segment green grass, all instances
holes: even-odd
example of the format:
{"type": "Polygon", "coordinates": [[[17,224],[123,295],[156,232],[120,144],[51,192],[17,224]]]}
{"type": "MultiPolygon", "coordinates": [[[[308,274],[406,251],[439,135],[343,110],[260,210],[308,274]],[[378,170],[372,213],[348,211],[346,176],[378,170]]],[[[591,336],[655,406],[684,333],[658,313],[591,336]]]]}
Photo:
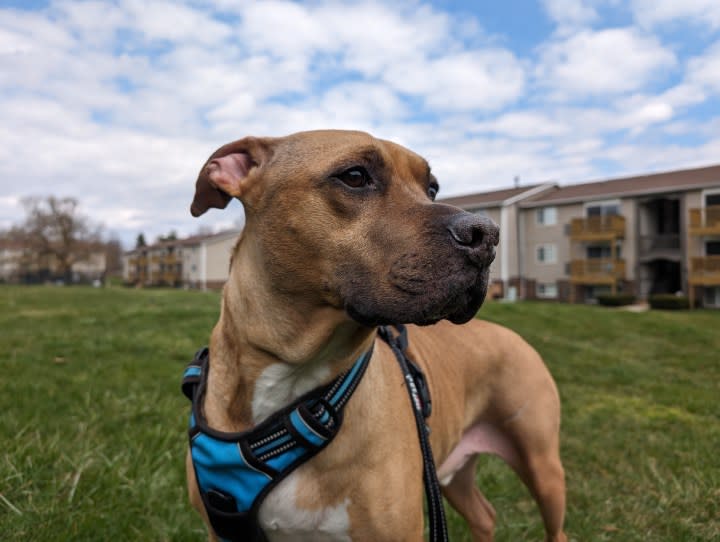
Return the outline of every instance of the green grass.
{"type": "MultiPolygon", "coordinates": [[[[204,540],[204,528],[187,503],[184,478],[184,456],[187,403],[178,390],[182,370],[196,348],[205,343],[220,310],[218,294],[183,291],[28,287],[0,287],[1,392],[0,397],[0,527],[2,540],[204,540]]],[[[562,452],[568,480],[567,530],[572,541],[720,541],[720,312],[651,312],[639,314],[603,308],[533,303],[509,304],[488,303],[479,315],[515,329],[540,351],[557,380],[563,402],[562,452]]],[[[498,511],[497,541],[542,540],[542,527],[532,499],[513,473],[499,459],[483,458],[478,474],[479,485],[498,511]]],[[[470,540],[462,523],[450,512],[451,540],[470,540]]]]}

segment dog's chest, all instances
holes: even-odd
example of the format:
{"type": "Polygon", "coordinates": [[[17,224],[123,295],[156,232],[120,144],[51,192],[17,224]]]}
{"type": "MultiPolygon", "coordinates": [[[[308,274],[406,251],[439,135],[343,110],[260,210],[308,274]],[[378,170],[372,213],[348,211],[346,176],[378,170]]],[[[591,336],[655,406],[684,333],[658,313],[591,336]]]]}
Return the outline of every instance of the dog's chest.
{"type": "MultiPolygon", "coordinates": [[[[299,492],[303,487],[302,474],[295,470],[270,492],[261,505],[258,516],[259,523],[271,542],[349,541],[349,499],[332,505],[308,508],[299,504],[299,492]]],[[[322,364],[307,368],[302,372],[298,372],[297,368],[282,364],[272,364],[265,369],[255,383],[252,407],[254,420],[258,422],[310,390],[326,381],[330,372],[329,366],[322,364]]]]}
{"type": "Polygon", "coordinates": [[[350,541],[349,498],[339,504],[317,508],[306,508],[298,505],[297,496],[298,485],[301,479],[298,473],[294,473],[284,480],[268,494],[260,508],[258,518],[261,527],[271,542],[350,541]]]}

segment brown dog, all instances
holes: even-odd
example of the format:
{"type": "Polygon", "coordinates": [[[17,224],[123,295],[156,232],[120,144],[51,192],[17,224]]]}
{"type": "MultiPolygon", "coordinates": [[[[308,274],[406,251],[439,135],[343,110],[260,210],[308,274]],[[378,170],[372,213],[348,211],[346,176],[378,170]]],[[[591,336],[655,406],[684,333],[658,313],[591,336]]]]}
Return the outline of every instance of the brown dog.
{"type": "MultiPolygon", "coordinates": [[[[537,353],[513,332],[499,326],[472,319],[484,298],[499,231],[491,221],[433,201],[438,186],[425,159],[400,146],[359,132],[321,131],[299,133],[283,138],[246,138],[223,146],[210,157],[200,172],[191,211],[196,217],[211,207],[224,208],[233,196],[243,201],[247,224],[233,254],[229,279],[223,291],[221,316],[210,338],[211,364],[202,411],[212,429],[243,432],[304,393],[341,373],[375,342],[374,352],[366,373],[346,409],[342,430],[331,444],[272,490],[260,508],[259,521],[269,541],[329,540],[384,541],[423,540],[422,462],[413,416],[400,371],[388,346],[375,338],[377,324],[410,323],[427,327],[409,326],[410,356],[424,369],[432,395],[431,442],[445,496],[468,522],[475,540],[492,540],[495,512],[474,484],[476,455],[485,451],[502,456],[526,483],[539,505],[549,541],[564,541],[563,524],[565,501],[564,475],[559,456],[559,398],[552,379],[537,353]]],[[[188,453],[188,485],[192,504],[205,516],[188,453]]]]}

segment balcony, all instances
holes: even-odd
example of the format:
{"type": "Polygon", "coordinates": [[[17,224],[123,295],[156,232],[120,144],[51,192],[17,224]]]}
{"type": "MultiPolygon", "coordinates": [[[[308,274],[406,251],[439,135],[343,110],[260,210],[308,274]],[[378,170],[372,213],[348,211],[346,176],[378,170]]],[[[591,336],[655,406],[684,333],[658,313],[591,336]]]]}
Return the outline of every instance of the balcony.
{"type": "Polygon", "coordinates": [[[584,284],[593,285],[608,284],[613,285],[619,280],[624,280],[626,273],[626,265],[624,260],[614,260],[607,258],[592,258],[594,259],[574,260],[570,261],[570,282],[577,284],[584,284]]]}
{"type": "Polygon", "coordinates": [[[612,240],[625,237],[626,221],[624,216],[616,215],[609,215],[605,216],[595,216],[584,218],[573,218],[570,224],[570,236],[573,240],[582,241],[593,241],[612,240]]]}
{"type": "Polygon", "coordinates": [[[179,273],[175,272],[168,272],[161,273],[160,280],[163,283],[172,285],[180,282],[181,277],[179,273]]]}
{"type": "Polygon", "coordinates": [[[691,235],[720,235],[720,205],[714,205],[701,208],[694,208],[689,210],[689,231],[691,235]]]}
{"type": "Polygon", "coordinates": [[[690,261],[690,270],[688,280],[691,285],[704,286],[720,286],[720,255],[700,257],[693,257],[690,261]]]}

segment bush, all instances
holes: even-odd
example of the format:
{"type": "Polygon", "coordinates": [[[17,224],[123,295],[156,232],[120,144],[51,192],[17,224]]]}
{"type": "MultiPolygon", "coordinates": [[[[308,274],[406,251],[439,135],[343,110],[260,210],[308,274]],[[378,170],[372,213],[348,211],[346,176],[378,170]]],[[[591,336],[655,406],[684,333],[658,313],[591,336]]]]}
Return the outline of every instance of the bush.
{"type": "Polygon", "coordinates": [[[648,301],[651,308],[655,309],[680,310],[689,309],[689,299],[685,296],[679,296],[672,294],[658,294],[649,296],[648,301]]]}
{"type": "Polygon", "coordinates": [[[629,305],[634,303],[636,299],[634,295],[630,294],[616,294],[614,295],[609,294],[605,295],[597,295],[597,301],[599,305],[616,307],[629,305]]]}

